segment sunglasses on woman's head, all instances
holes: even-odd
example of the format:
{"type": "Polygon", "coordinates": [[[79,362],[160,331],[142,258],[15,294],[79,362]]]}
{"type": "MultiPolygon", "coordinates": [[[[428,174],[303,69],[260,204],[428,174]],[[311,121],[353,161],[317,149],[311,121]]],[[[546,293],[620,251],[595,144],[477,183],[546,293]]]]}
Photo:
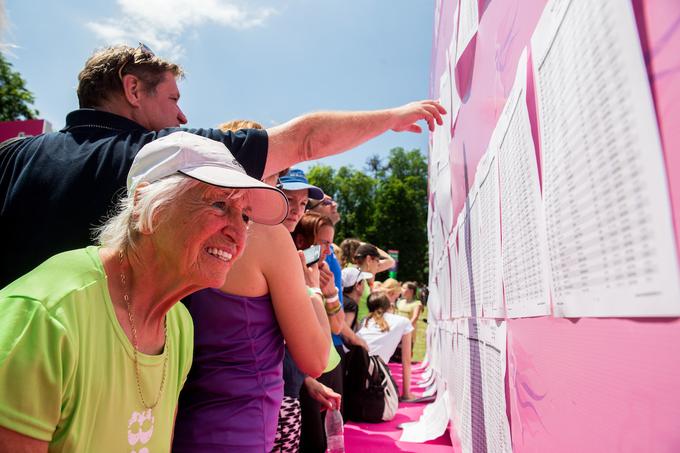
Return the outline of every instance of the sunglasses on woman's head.
{"type": "Polygon", "coordinates": [[[335,203],[336,202],[332,199],[328,198],[329,199],[324,199],[314,204],[310,204],[308,205],[308,209],[313,209],[321,205],[324,206],[329,206],[335,203]]]}

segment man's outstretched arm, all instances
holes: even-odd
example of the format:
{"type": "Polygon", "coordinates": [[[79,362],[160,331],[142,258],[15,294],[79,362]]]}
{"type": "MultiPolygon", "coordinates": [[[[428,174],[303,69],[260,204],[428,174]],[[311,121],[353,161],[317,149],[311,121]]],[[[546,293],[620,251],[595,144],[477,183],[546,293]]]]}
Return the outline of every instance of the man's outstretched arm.
{"type": "Polygon", "coordinates": [[[317,159],[347,151],[389,130],[398,132],[405,131],[419,133],[423,129],[416,123],[422,120],[426,122],[430,131],[442,123],[441,115],[447,112],[437,101],[424,100],[389,109],[370,111],[346,112],[320,112],[303,115],[283,124],[267,129],[269,137],[269,150],[264,175],[270,175],[303,161],[317,159]]]}

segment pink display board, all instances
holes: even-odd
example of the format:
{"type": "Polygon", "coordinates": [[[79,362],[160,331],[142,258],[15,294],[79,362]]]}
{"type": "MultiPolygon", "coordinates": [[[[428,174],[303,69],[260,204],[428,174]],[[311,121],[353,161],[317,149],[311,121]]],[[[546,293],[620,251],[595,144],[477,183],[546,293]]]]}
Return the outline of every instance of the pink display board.
{"type": "Polygon", "coordinates": [[[39,119],[33,120],[23,120],[0,122],[0,142],[14,137],[38,135],[47,132],[51,132],[51,124],[45,120],[39,119]]]}
{"type": "MultiPolygon", "coordinates": [[[[507,350],[506,403],[514,452],[680,452],[680,353],[680,321],[676,317],[656,318],[563,318],[541,316],[507,320],[507,350]]],[[[464,209],[472,177],[487,148],[514,81],[517,63],[524,48],[530,48],[531,38],[546,5],[545,0],[478,0],[479,27],[457,62],[449,62],[447,51],[458,20],[458,0],[438,0],[437,5],[431,74],[431,94],[439,98],[439,79],[448,70],[462,102],[456,120],[445,126],[451,137],[448,160],[451,177],[451,200],[454,216],[464,209]]],[[[680,3],[676,0],[633,0],[633,6],[659,128],[670,198],[677,256],[680,233],[680,45],[680,3]]],[[[480,410],[481,396],[472,398],[472,452],[491,451],[483,439],[484,410],[480,410]]],[[[527,103],[538,162],[541,158],[536,101],[530,58],[527,87],[527,103]]],[[[473,390],[476,370],[473,357],[470,365],[473,390]]],[[[460,448],[460,438],[452,431],[454,449],[460,448]]]]}

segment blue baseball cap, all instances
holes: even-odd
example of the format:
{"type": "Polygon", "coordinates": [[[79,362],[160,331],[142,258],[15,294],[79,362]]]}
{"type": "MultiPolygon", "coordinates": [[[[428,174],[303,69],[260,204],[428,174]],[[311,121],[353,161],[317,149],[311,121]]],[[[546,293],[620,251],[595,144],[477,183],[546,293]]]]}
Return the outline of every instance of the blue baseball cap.
{"type": "Polygon", "coordinates": [[[308,189],[308,196],[310,199],[321,200],[324,198],[324,192],[319,187],[309,184],[304,172],[299,169],[290,169],[286,175],[279,177],[278,185],[277,186],[279,189],[292,191],[299,190],[308,189]]]}

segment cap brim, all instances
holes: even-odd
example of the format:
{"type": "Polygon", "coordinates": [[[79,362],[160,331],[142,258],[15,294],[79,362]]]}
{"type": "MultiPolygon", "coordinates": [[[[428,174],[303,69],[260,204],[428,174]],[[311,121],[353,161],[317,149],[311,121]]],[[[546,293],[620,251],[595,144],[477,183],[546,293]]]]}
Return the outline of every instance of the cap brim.
{"type": "Polygon", "coordinates": [[[321,200],[323,199],[325,195],[323,191],[319,187],[304,183],[300,182],[287,182],[283,183],[280,183],[280,187],[284,190],[294,191],[308,189],[308,196],[310,199],[321,200]]]}
{"type": "Polygon", "coordinates": [[[343,289],[351,287],[357,284],[361,281],[370,279],[375,276],[371,273],[360,271],[356,278],[352,276],[346,276],[348,277],[343,276],[342,283],[343,289]]]}
{"type": "Polygon", "coordinates": [[[181,173],[211,185],[227,188],[243,189],[249,191],[249,217],[253,222],[268,225],[280,224],[286,218],[288,211],[288,202],[285,194],[276,188],[234,169],[215,165],[207,165],[179,171],[181,173]]]}
{"type": "Polygon", "coordinates": [[[375,276],[371,273],[362,271],[359,275],[357,281],[370,279],[374,277],[375,276]]]}

